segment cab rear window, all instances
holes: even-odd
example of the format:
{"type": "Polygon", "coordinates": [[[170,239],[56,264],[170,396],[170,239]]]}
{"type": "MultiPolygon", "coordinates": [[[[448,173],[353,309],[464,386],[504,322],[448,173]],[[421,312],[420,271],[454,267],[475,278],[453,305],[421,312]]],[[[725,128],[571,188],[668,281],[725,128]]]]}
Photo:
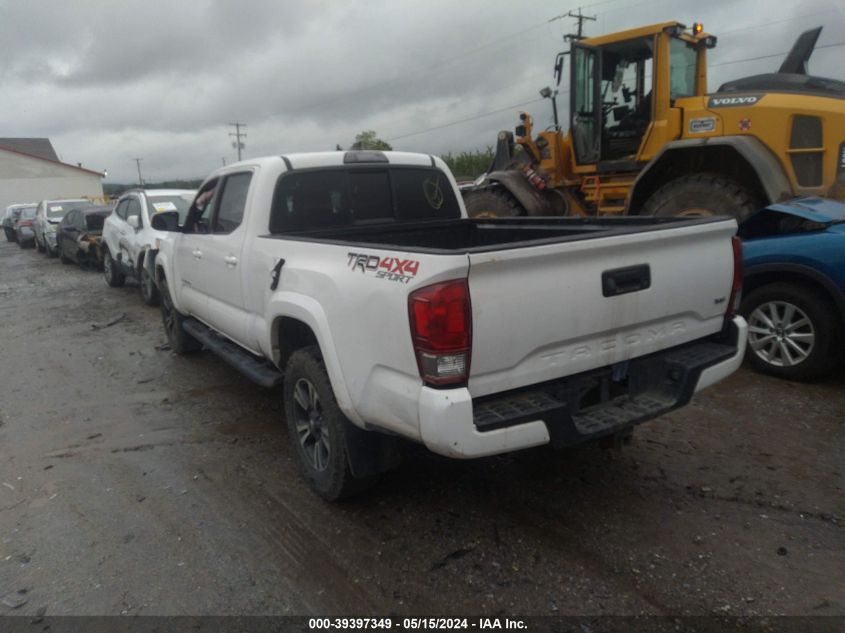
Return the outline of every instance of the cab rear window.
{"type": "Polygon", "coordinates": [[[442,171],[434,168],[393,167],[329,168],[288,172],[281,176],[275,188],[270,221],[270,233],[280,233],[357,224],[386,223],[399,221],[460,218],[460,209],[449,180],[442,171]]]}

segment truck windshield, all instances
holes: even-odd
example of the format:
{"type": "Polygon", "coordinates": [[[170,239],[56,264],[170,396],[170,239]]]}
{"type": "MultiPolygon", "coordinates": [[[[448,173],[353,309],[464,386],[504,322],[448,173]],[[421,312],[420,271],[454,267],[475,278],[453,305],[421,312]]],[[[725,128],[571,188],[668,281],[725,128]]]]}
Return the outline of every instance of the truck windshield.
{"type": "Polygon", "coordinates": [[[672,38],[670,44],[670,100],[673,101],[678,98],[694,96],[696,92],[696,76],[697,54],[692,44],[680,39],[672,38]]]}
{"type": "Polygon", "coordinates": [[[275,190],[270,221],[271,233],[356,224],[435,219],[454,219],[460,217],[460,208],[450,182],[443,172],[436,168],[388,167],[334,168],[287,173],[280,177],[275,190]]]}
{"type": "Polygon", "coordinates": [[[185,195],[151,196],[148,197],[148,209],[151,216],[156,213],[170,211],[177,211],[179,218],[179,225],[183,224],[192,200],[192,194],[183,194],[185,195]]]}

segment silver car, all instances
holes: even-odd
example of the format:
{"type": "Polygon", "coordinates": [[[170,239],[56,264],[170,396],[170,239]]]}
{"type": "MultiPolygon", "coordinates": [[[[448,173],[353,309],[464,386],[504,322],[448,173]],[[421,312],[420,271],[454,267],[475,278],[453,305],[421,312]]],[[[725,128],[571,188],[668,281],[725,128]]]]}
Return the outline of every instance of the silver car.
{"type": "Polygon", "coordinates": [[[25,208],[30,208],[34,209],[38,206],[35,202],[30,204],[14,204],[7,207],[2,221],[2,225],[8,242],[16,242],[17,240],[15,228],[16,223],[21,214],[21,211],[25,208]]]}
{"type": "Polygon", "coordinates": [[[37,206],[28,206],[21,209],[20,214],[15,222],[14,228],[16,236],[15,240],[18,244],[20,248],[26,248],[30,246],[34,246],[34,232],[33,227],[37,206]]]}
{"type": "Polygon", "coordinates": [[[35,246],[39,252],[45,252],[51,257],[55,257],[58,253],[56,233],[59,224],[66,213],[71,210],[93,207],[94,205],[90,200],[82,199],[61,199],[59,200],[44,200],[39,203],[33,227],[35,238],[35,246]]]}

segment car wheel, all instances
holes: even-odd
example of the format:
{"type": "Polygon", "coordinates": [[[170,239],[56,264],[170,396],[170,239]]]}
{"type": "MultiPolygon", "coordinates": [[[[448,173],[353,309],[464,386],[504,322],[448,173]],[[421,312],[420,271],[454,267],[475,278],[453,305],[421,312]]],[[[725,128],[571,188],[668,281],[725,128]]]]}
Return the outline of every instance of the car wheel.
{"type": "Polygon", "coordinates": [[[124,285],[125,281],[125,275],[117,269],[118,267],[117,263],[113,260],[109,250],[106,249],[103,254],[103,272],[105,280],[108,286],[113,287],[119,287],[124,285]]]}
{"type": "Polygon", "coordinates": [[[753,290],[742,302],[741,312],[748,322],[749,329],[747,357],[752,366],[762,372],[783,378],[802,381],[816,379],[831,371],[837,359],[838,322],[834,309],[829,300],[816,291],[790,283],[773,283],[753,290]]]}
{"type": "Polygon", "coordinates": [[[377,476],[355,479],[351,470],[346,448],[346,427],[351,424],[341,411],[334,396],[323,360],[317,345],[293,352],[287,364],[284,381],[284,403],[286,419],[291,443],[298,458],[301,473],[315,492],[327,501],[335,501],[360,492],[370,487],[377,481],[377,476]]]}
{"type": "Polygon", "coordinates": [[[142,295],[145,304],[149,306],[157,306],[160,302],[160,294],[156,286],[153,278],[149,273],[145,265],[141,271],[140,280],[142,295]]]}
{"type": "Polygon", "coordinates": [[[14,242],[16,241],[16,237],[14,231],[8,227],[4,227],[5,237],[6,235],[7,242],[14,242]]]}
{"type": "Polygon", "coordinates": [[[162,321],[171,349],[178,354],[184,354],[197,351],[202,348],[202,344],[183,329],[182,325],[187,317],[179,312],[173,304],[169,289],[165,279],[161,280],[161,305],[162,321]]]}
{"type": "Polygon", "coordinates": [[[43,253],[45,252],[45,247],[41,244],[36,235],[35,240],[35,247],[38,252],[43,253]]]}

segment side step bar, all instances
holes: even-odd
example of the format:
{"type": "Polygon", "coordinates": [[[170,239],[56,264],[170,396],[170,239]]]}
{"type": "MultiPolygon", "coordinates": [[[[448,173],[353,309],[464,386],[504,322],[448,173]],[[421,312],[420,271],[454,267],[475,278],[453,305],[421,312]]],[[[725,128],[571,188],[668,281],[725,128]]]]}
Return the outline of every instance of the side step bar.
{"type": "Polygon", "coordinates": [[[183,321],[183,329],[189,334],[236,369],[256,383],[264,387],[274,387],[280,385],[283,380],[283,374],[276,368],[266,361],[255,356],[223,336],[219,335],[208,327],[195,319],[190,318],[183,321]]]}

